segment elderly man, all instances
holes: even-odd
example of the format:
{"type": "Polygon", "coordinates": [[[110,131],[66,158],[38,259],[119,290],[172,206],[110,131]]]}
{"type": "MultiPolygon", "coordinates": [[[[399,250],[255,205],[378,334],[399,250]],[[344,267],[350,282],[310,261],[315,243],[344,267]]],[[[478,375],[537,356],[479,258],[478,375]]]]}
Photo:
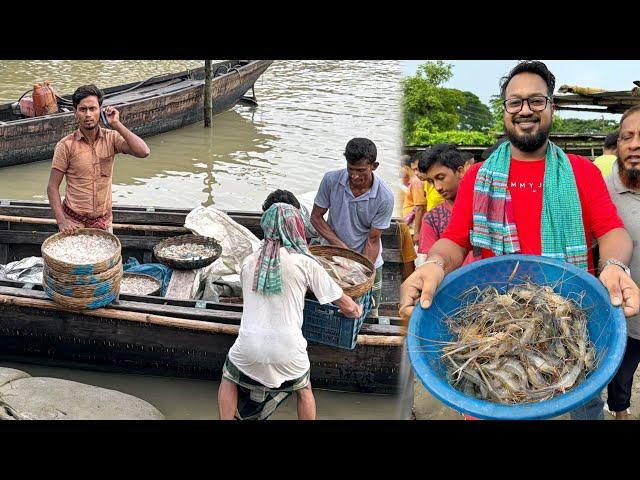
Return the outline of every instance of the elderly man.
{"type": "Polygon", "coordinates": [[[376,275],[372,293],[375,303],[370,315],[377,316],[381,298],[383,265],[381,237],[382,231],[390,227],[390,223],[393,212],[394,196],[390,187],[374,173],[378,166],[376,145],[370,140],[365,138],[354,138],[348,142],[344,154],[347,161],[347,168],[328,172],[324,175],[317,193],[311,215],[311,222],[320,235],[331,245],[351,249],[361,253],[372,261],[376,270],[376,275]],[[324,220],[323,215],[329,210],[328,222],[324,220]]]}
{"type": "MultiPolygon", "coordinates": [[[[640,298],[640,291],[628,273],[627,266],[631,260],[632,241],[616,211],[599,170],[587,158],[566,154],[548,139],[553,115],[552,97],[556,79],[542,62],[526,61],[518,64],[501,82],[504,127],[508,140],[500,145],[484,163],[472,166],[459,184],[456,204],[448,228],[428,252],[428,260],[402,284],[400,314],[407,318],[419,299],[425,309],[430,306],[435,291],[447,273],[460,267],[471,248],[485,258],[497,255],[520,253],[562,258],[580,268],[594,272],[591,244],[592,236],[596,238],[600,249],[601,269],[599,278],[609,292],[612,304],[623,305],[625,316],[637,315],[640,298]]],[[[602,399],[598,396],[572,413],[574,419],[603,419],[602,399]]]]}
{"type": "MultiPolygon", "coordinates": [[[[619,213],[634,241],[633,253],[630,269],[631,276],[636,282],[640,282],[640,249],[638,241],[640,240],[640,165],[640,106],[633,106],[621,117],[619,135],[617,139],[617,159],[613,167],[612,174],[606,178],[606,184],[619,213]]],[[[609,410],[614,413],[617,419],[622,420],[629,419],[629,410],[634,374],[640,362],[640,316],[636,315],[627,319],[628,335],[626,350],[621,366],[613,379],[608,386],[608,395],[607,402],[609,410]]]]}
{"type": "Polygon", "coordinates": [[[75,116],[79,123],[78,129],[58,142],[55,149],[47,191],[48,197],[60,231],[66,233],[72,233],[79,228],[86,227],[112,231],[112,177],[115,153],[129,154],[141,158],[147,157],[150,151],[145,142],[126,128],[120,121],[118,110],[113,107],[106,107],[104,112],[112,131],[99,126],[100,113],[104,94],[94,85],[86,85],[78,88],[72,96],[75,116]],[[64,202],[61,201],[59,187],[65,176],[67,185],[64,202]]]}

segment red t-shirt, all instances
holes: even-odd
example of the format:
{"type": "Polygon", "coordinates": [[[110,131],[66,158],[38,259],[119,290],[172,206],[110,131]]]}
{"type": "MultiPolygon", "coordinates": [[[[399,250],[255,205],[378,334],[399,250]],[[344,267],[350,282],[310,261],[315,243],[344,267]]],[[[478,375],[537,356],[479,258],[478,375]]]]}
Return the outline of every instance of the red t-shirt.
{"type": "MultiPolygon", "coordinates": [[[[541,255],[541,227],[542,195],[545,164],[545,159],[534,161],[522,161],[512,158],[510,167],[508,185],[511,196],[516,226],[520,242],[521,253],[541,255]]],[[[615,228],[625,227],[609,194],[600,171],[593,163],[586,158],[578,155],[568,154],[575,178],[581,204],[583,221],[588,251],[588,268],[593,273],[592,236],[598,238],[615,228]]],[[[460,183],[450,222],[442,237],[452,240],[464,248],[471,249],[469,234],[473,227],[473,190],[477,173],[482,164],[476,164],[469,169],[460,183]]],[[[493,252],[487,249],[482,249],[482,258],[494,256],[493,252]]]]}

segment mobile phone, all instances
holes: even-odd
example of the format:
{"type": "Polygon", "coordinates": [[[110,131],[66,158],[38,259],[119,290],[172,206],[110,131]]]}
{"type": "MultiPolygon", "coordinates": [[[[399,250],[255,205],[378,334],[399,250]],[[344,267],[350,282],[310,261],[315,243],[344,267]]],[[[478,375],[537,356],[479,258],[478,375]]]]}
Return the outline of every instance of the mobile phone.
{"type": "Polygon", "coordinates": [[[102,108],[100,114],[100,118],[104,126],[109,128],[110,126],[105,112],[105,108],[102,108]]]}

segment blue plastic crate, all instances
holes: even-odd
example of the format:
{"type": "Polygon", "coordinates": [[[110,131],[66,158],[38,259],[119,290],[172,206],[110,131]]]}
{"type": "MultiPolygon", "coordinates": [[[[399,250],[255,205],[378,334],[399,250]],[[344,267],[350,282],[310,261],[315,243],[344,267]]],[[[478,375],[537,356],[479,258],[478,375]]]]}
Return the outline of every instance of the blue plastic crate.
{"type": "Polygon", "coordinates": [[[310,341],[346,349],[355,349],[358,334],[365,318],[372,308],[371,290],[368,292],[355,300],[358,304],[363,305],[363,315],[357,319],[351,319],[341,314],[338,307],[332,304],[321,305],[315,298],[306,298],[303,313],[303,324],[302,331],[305,338],[310,341]]]}

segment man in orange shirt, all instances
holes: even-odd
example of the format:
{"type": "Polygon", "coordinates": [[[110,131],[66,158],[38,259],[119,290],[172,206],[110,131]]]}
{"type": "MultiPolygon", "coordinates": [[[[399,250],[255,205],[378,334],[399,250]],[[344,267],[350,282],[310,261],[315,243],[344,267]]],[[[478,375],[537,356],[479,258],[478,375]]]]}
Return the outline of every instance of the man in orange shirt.
{"type": "Polygon", "coordinates": [[[426,209],[427,200],[425,196],[423,180],[418,175],[418,158],[415,156],[411,158],[411,167],[412,175],[409,182],[408,191],[404,200],[402,214],[405,222],[412,230],[414,243],[418,242],[422,216],[426,209]]]}
{"type": "Polygon", "coordinates": [[[59,141],[55,149],[47,191],[48,197],[60,231],[64,233],[73,233],[80,228],[96,228],[112,231],[112,194],[111,189],[114,158],[116,153],[130,154],[140,158],[148,157],[150,151],[145,142],[121,124],[118,110],[113,107],[106,107],[104,111],[111,130],[99,127],[100,112],[104,95],[95,85],[86,85],[78,88],[72,96],[76,119],[79,123],[79,129],[59,141]],[[61,199],[59,188],[62,180],[65,176],[67,185],[64,203],[61,199]]]}

